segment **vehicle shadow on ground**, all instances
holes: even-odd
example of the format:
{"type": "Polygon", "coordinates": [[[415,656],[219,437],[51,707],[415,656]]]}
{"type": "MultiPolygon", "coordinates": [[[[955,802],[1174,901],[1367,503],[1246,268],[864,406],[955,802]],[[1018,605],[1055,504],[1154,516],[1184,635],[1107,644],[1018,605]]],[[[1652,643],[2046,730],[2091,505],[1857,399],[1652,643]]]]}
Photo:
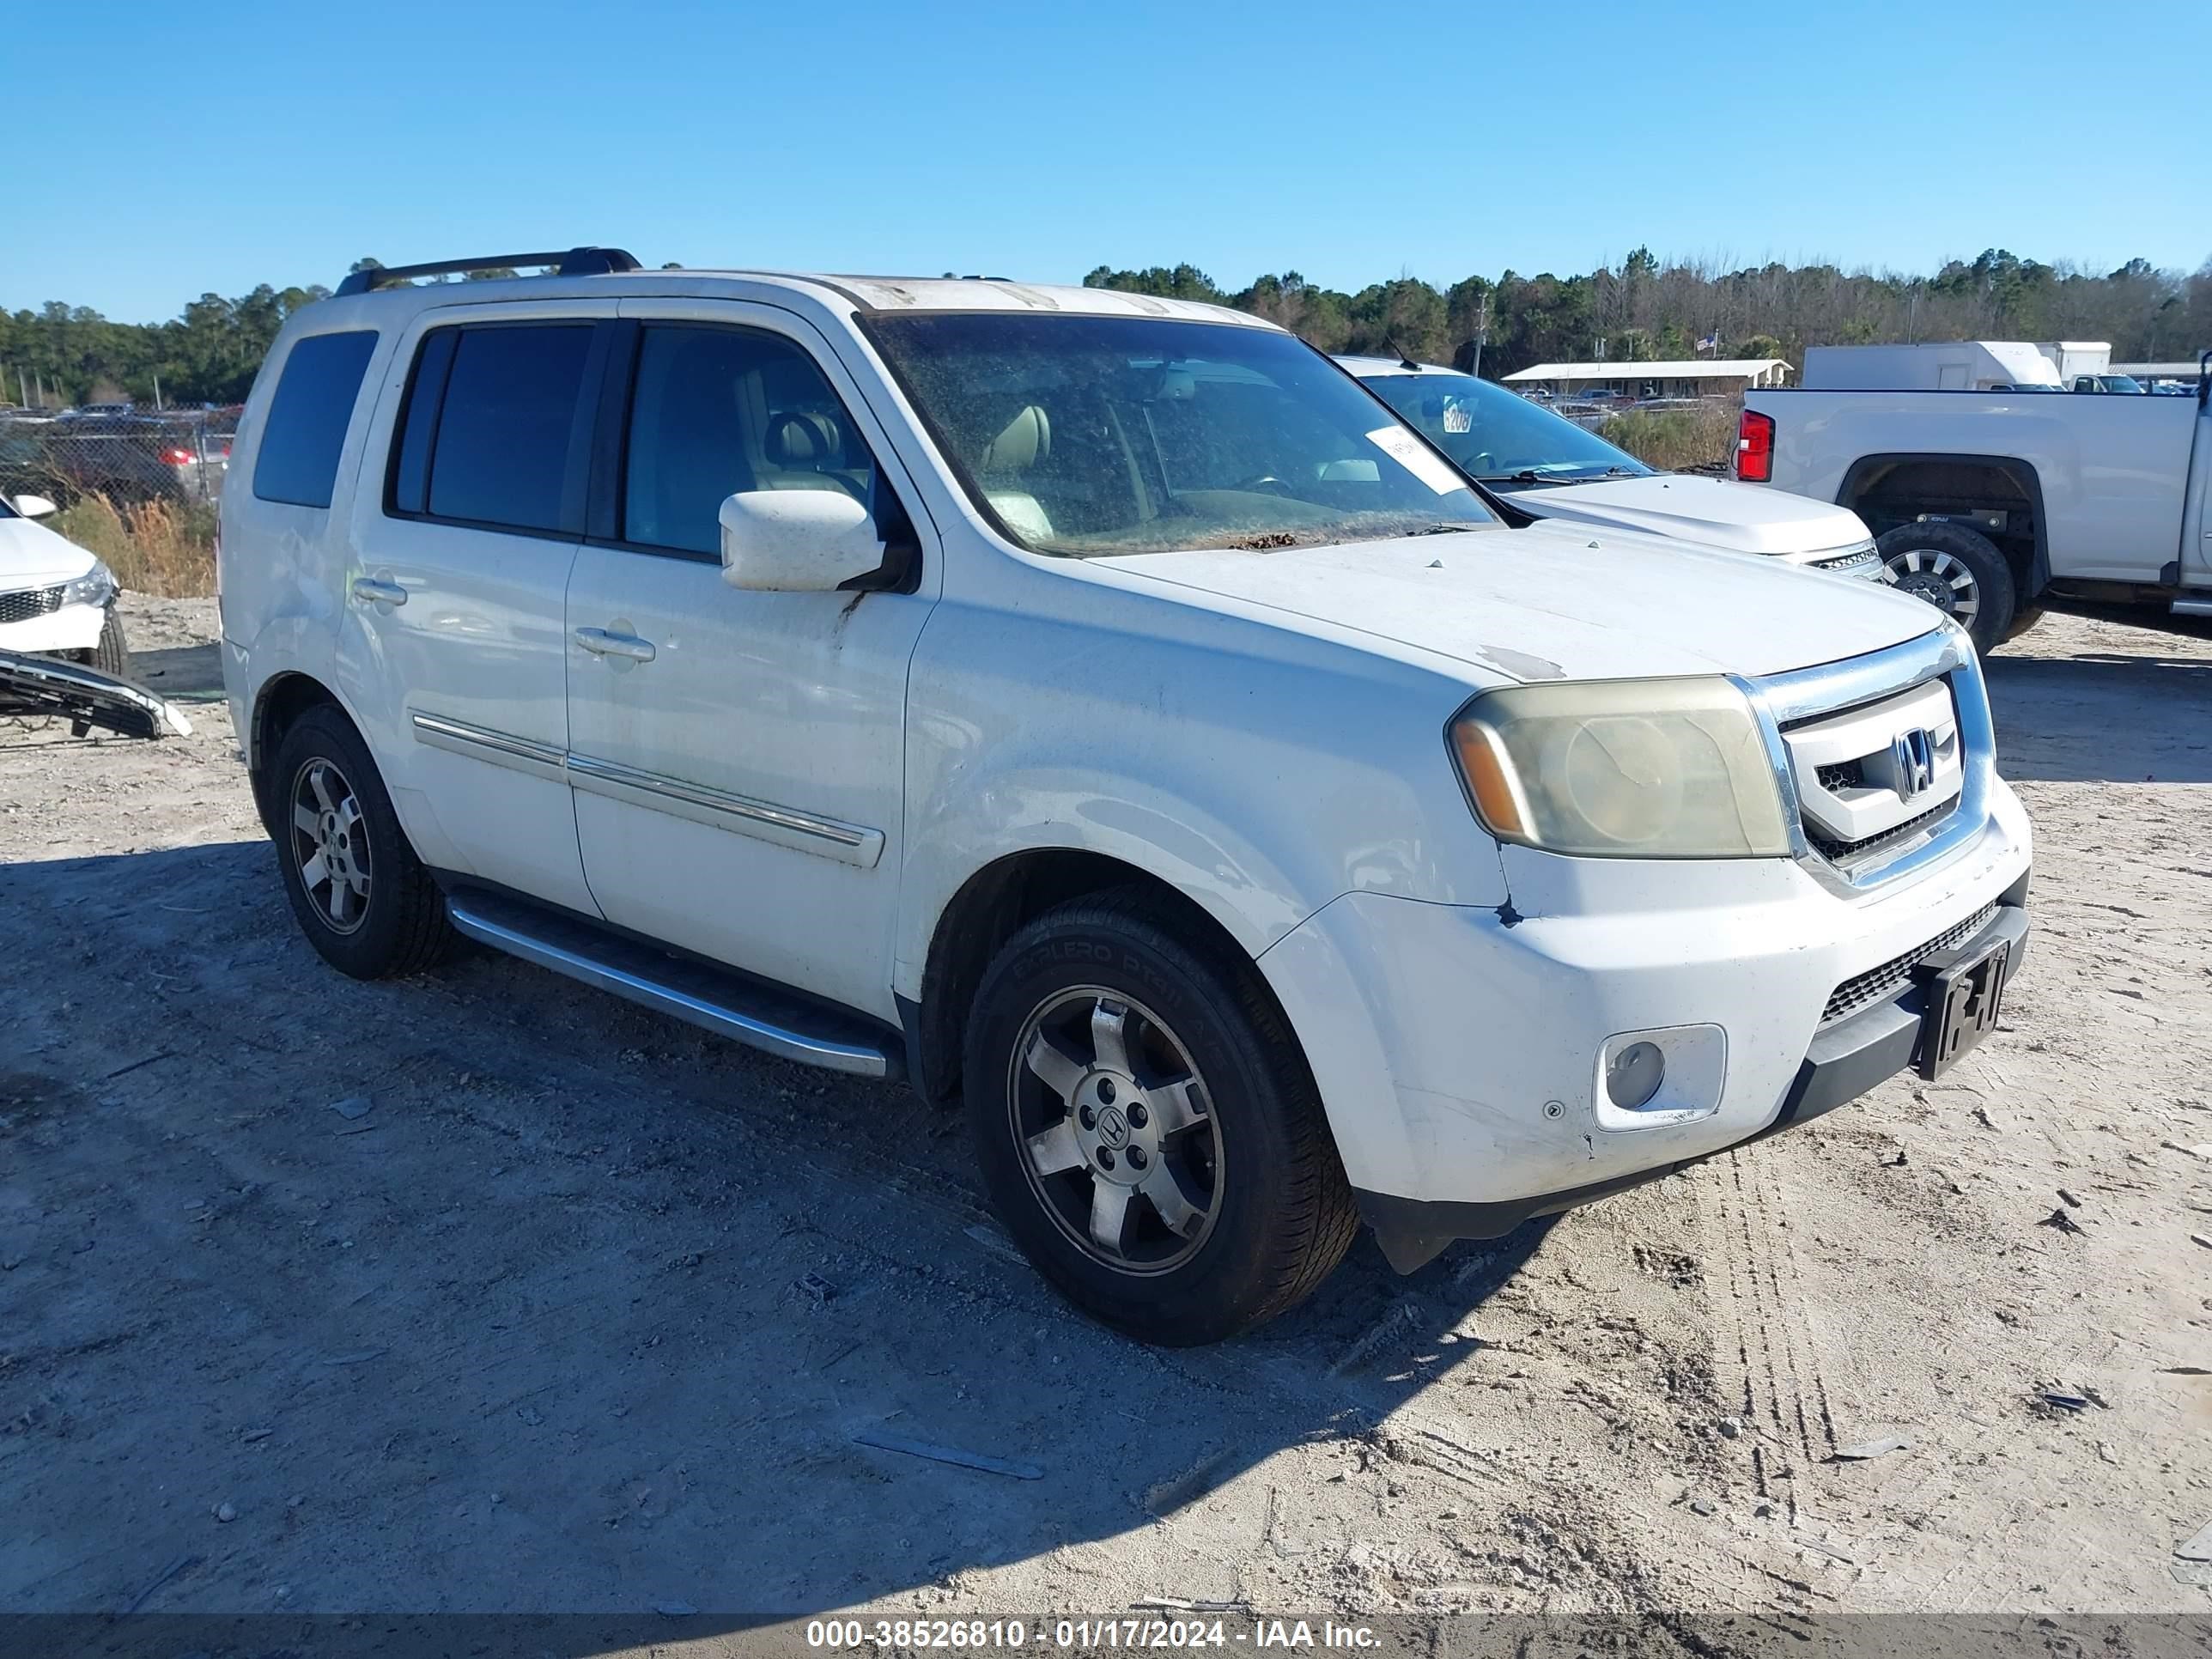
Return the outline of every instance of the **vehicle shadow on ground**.
{"type": "Polygon", "coordinates": [[[2000,772],[2014,781],[2192,783],[2212,781],[2212,660],[2160,654],[2092,652],[2069,658],[1991,656],[1984,663],[1997,733],[2000,772]]]}
{"type": "MultiPolygon", "coordinates": [[[[11,996],[23,1038],[0,1079],[0,1325],[13,1333],[0,1413],[30,1439],[0,1465],[0,1510],[21,1518],[0,1575],[0,1611],[209,1611],[329,1610],[823,1611],[1155,1528],[1288,1449],[1343,1442],[1347,1463],[1425,1459],[1467,1482],[1498,1478],[1462,1429],[1451,1373],[1491,1345],[1472,1320],[1543,1245],[1542,1223],[1396,1278],[1368,1238],[1310,1302],[1251,1337],[1204,1350],[1150,1350],[1077,1317],[1043,1285],[988,1218],[969,1167],[964,1129],[900,1089],[809,1071],[733,1046],[518,963],[477,953],[417,980],[362,985],[324,967],[294,927],[263,842],[0,866],[0,951],[40,966],[11,996]],[[1416,1402],[1437,1434],[1393,1427],[1383,1419],[1416,1402]]],[[[1237,1596],[1236,1560],[1358,1534],[1381,1477],[1278,1508],[1268,1486],[1263,1539],[1163,1533],[1099,1591],[1115,1607],[1156,1560],[1180,1597],[1237,1596]]]]}
{"type": "Polygon", "coordinates": [[[132,651],[129,677],[136,683],[166,697],[182,702],[219,701],[224,695],[219,645],[212,641],[191,646],[132,651]]]}

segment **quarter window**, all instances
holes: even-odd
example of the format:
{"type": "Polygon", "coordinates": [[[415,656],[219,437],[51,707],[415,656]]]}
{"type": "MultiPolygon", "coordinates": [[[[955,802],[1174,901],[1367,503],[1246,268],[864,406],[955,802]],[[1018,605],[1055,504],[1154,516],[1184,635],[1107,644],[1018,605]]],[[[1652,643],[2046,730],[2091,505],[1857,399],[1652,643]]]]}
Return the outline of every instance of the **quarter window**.
{"type": "Polygon", "coordinates": [[[291,349],[264,422],[252,485],[254,495],[265,501],[325,509],[331,504],[340,454],[364,374],[378,337],[374,331],[353,331],[302,337],[291,349]]]}
{"type": "Polygon", "coordinates": [[[623,470],[623,540],[713,556],[720,547],[719,509],[726,495],[742,491],[805,489],[841,492],[875,508],[878,477],[872,456],[836,392],[811,357],[793,343],[773,335],[726,328],[647,325],[641,331],[623,470]]]}

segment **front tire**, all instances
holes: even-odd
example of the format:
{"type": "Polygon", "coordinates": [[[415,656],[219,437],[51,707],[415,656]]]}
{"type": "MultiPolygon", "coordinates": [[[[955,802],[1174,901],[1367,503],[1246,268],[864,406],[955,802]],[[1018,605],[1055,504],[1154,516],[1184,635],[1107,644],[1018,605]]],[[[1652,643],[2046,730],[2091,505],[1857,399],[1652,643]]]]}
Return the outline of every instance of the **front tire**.
{"type": "Polygon", "coordinates": [[[90,657],[89,665],[99,672],[123,680],[130,678],[131,655],[118,608],[112,603],[105,611],[101,632],[90,657]]]}
{"type": "Polygon", "coordinates": [[[274,793],[272,817],[284,888],[300,926],[319,953],[340,971],[365,981],[424,972],[448,954],[455,939],[442,895],[413,853],[365,744],[340,709],[325,702],[308,708],[286,730],[277,749],[269,787],[274,793]]]}
{"type": "Polygon", "coordinates": [[[1879,538],[1876,547],[1883,560],[1886,581],[1928,602],[1969,632],[1978,650],[1985,653],[2009,636],[2017,600],[2011,569],[2001,550],[1985,537],[1962,525],[1937,520],[1898,526],[1879,538]]]}
{"type": "Polygon", "coordinates": [[[1178,1346],[1216,1341],[1262,1323],[1304,1299],[1340,1261],[1357,1231],[1358,1215],[1310,1073],[1281,1014],[1250,964],[1224,948],[1191,943],[1192,931],[1139,889],[1073,902],[1031,922],[1006,944],[985,975],[970,1015],[963,1056],[965,1098],[981,1172],[996,1211],[1038,1271],[1085,1313],[1144,1340],[1178,1346]]]}

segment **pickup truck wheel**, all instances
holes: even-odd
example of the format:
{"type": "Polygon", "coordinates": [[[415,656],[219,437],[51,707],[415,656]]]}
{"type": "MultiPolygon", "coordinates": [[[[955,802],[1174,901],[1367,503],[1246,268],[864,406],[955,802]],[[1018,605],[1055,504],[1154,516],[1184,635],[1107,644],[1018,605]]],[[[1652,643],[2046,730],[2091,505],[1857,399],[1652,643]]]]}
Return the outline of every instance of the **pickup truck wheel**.
{"type": "Polygon", "coordinates": [[[1900,590],[1926,600],[1969,632],[1978,651],[1987,652],[2008,636],[2016,601],[2010,567],[1995,544],[1975,531],[1957,524],[1934,521],[1899,526],[1881,537],[1876,544],[1884,563],[1884,579],[1900,590]]]}
{"type": "Polygon", "coordinates": [[[1340,1261],[1357,1228],[1357,1215],[1310,1074],[1280,1014],[1249,965],[1186,943],[1171,916],[1131,892],[1077,902],[1032,921],[1004,947],[981,984],[966,1035],[966,1099],[981,1171],[996,1210],[1037,1269],[1085,1312],[1143,1340],[1172,1346],[1212,1342],[1260,1324],[1304,1298],[1340,1261]]]}
{"type": "Polygon", "coordinates": [[[441,894],[412,852],[366,746],[342,713],[325,703],[308,709],[292,724],[282,739],[274,765],[278,858],[288,899],[307,939],[329,963],[355,978],[375,979],[422,973],[447,954],[455,938],[441,894]]]}

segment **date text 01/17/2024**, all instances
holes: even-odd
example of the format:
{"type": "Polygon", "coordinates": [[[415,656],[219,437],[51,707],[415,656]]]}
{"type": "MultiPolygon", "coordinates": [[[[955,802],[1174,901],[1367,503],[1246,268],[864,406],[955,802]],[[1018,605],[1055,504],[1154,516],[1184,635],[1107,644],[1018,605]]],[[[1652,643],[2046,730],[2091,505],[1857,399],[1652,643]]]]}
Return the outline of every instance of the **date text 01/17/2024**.
{"type": "Polygon", "coordinates": [[[1371,1627],[1300,1620],[1255,1619],[1249,1628],[1234,1628],[1220,1619],[1063,1619],[1032,1626],[1018,1620],[830,1620],[809,1621],[805,1634],[809,1647],[833,1649],[1018,1649],[1032,1645],[1076,1650],[1113,1649],[1176,1650],[1241,1645],[1261,1649],[1329,1649],[1369,1650],[1381,1644],[1371,1627]]]}

